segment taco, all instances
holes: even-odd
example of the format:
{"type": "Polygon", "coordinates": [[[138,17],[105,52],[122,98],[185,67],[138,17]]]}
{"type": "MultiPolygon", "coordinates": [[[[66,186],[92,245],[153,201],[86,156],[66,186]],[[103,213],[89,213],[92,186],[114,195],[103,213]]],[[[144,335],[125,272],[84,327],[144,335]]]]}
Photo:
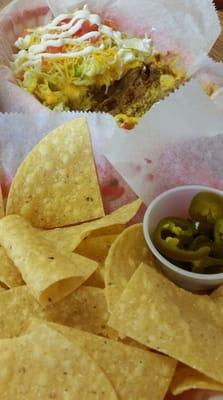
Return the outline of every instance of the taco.
{"type": "Polygon", "coordinates": [[[156,102],[163,98],[172,91],[178,88],[180,84],[186,80],[186,74],[183,68],[179,66],[179,57],[171,53],[162,54],[156,50],[151,39],[147,36],[141,37],[134,37],[126,33],[120,32],[111,21],[102,19],[99,15],[91,13],[88,8],[84,7],[73,12],[55,17],[51,22],[44,26],[26,30],[23,37],[19,37],[15,44],[18,50],[11,65],[18,84],[33,95],[42,103],[53,110],[62,111],[78,110],[107,112],[115,116],[119,123],[126,128],[130,128],[134,126],[142,115],[156,102]]]}

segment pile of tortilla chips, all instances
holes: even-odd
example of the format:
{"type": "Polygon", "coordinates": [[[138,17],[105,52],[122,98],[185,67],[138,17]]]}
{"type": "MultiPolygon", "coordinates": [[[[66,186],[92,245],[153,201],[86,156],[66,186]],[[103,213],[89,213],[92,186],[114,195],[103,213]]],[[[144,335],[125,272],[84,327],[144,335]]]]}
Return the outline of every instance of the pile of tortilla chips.
{"type": "Polygon", "coordinates": [[[178,288],[157,272],[143,236],[142,224],[128,225],[140,208],[141,200],[128,204],[105,216],[94,161],[89,132],[85,119],[76,119],[60,127],[44,138],[31,152],[18,170],[11,187],[6,207],[6,217],[2,201],[0,225],[0,385],[1,399],[10,400],[36,399],[81,400],[163,400],[170,388],[175,395],[191,388],[223,390],[223,353],[221,342],[223,335],[223,321],[219,310],[221,303],[221,290],[211,297],[194,295],[178,288]]]}

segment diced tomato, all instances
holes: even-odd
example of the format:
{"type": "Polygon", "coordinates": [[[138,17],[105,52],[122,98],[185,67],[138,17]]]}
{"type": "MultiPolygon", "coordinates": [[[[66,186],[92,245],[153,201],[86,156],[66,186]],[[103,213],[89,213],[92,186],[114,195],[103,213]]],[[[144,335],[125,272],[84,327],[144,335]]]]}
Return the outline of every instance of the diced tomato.
{"type": "Polygon", "coordinates": [[[102,22],[103,24],[108,26],[114,30],[117,30],[118,28],[118,27],[117,23],[113,20],[105,18],[102,22]]]}
{"type": "Polygon", "coordinates": [[[100,36],[96,36],[98,37],[92,37],[90,40],[91,43],[93,44],[97,42],[98,42],[98,41],[100,38],[100,36]]]}
{"type": "Polygon", "coordinates": [[[46,52],[54,54],[55,53],[59,53],[63,52],[63,48],[61,45],[60,47],[48,46],[46,50],[46,52]]]}
{"type": "Polygon", "coordinates": [[[20,74],[18,77],[19,80],[22,81],[24,80],[24,75],[25,74],[21,73],[20,74]]]}
{"type": "Polygon", "coordinates": [[[89,31],[98,31],[99,26],[96,24],[92,24],[91,26],[90,24],[90,28],[89,31]]]}
{"type": "Polygon", "coordinates": [[[81,27],[73,36],[76,37],[80,37],[89,32],[96,31],[98,31],[98,25],[96,24],[89,24],[91,23],[87,20],[88,21],[84,21],[81,27]]]}
{"type": "Polygon", "coordinates": [[[47,60],[45,59],[43,58],[45,57],[41,57],[41,64],[42,66],[46,66],[47,64],[47,60]]]}
{"type": "Polygon", "coordinates": [[[128,130],[130,130],[134,128],[135,124],[136,123],[132,122],[128,121],[130,122],[125,122],[122,124],[121,125],[122,128],[128,130]]]}
{"type": "Polygon", "coordinates": [[[71,18],[66,18],[64,19],[57,24],[57,26],[59,26],[67,24],[71,21],[71,18]]]}

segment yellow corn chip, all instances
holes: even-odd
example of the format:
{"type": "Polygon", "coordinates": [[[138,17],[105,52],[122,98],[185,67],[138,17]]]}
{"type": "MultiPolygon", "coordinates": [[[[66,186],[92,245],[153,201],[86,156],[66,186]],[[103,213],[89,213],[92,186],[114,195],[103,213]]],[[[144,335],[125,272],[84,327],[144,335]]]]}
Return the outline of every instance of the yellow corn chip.
{"type": "Polygon", "coordinates": [[[13,181],[11,186],[7,203],[6,214],[19,214],[31,222],[34,227],[51,228],[78,223],[101,217],[104,213],[91,145],[86,119],[81,118],[70,121],[59,127],[47,136],[38,144],[34,148],[20,166],[13,181]]]}
{"type": "Polygon", "coordinates": [[[178,364],[170,389],[173,394],[177,395],[189,390],[194,389],[199,389],[217,391],[223,391],[223,384],[219,383],[195,370],[182,364],[178,364]]]}
{"type": "MultiPolygon", "coordinates": [[[[223,384],[217,382],[205,375],[187,366],[182,364],[178,364],[174,378],[171,385],[171,391],[175,396],[191,389],[198,389],[218,391],[223,391],[223,384]]],[[[223,311],[223,286],[218,287],[210,296],[213,300],[219,307],[220,310],[223,311]]],[[[219,314],[221,319],[220,312],[219,314]]]]}
{"type": "Polygon", "coordinates": [[[130,280],[119,301],[109,321],[109,325],[118,331],[121,336],[128,336],[137,341],[151,348],[166,354],[206,375],[215,380],[223,383],[223,349],[222,345],[223,329],[222,323],[219,323],[219,314],[218,307],[209,296],[192,294],[178,287],[163,276],[153,268],[142,263],[130,280]]]}
{"type": "Polygon", "coordinates": [[[100,262],[104,262],[105,259],[112,244],[117,237],[117,235],[113,235],[93,236],[91,235],[81,242],[79,246],[75,249],[75,253],[77,253],[84,256],[92,259],[100,263],[100,262]]]}
{"type": "Polygon", "coordinates": [[[75,399],[102,400],[118,400],[115,392],[111,384],[103,372],[88,354],[56,331],[46,326],[42,326],[31,333],[17,338],[0,340],[1,387],[1,395],[2,399],[10,399],[17,400],[26,399],[30,400],[45,399],[61,399],[71,400],[75,399]]]}
{"type": "Polygon", "coordinates": [[[40,235],[53,243],[57,248],[67,252],[75,250],[77,246],[81,243],[81,241],[93,232],[95,237],[98,231],[100,235],[109,234],[116,234],[120,232],[120,229],[124,229],[123,225],[124,225],[132,219],[139,209],[142,203],[140,199],[137,200],[118,209],[103,218],[87,223],[75,226],[50,230],[39,230],[40,235]],[[118,232],[115,232],[117,228],[118,232]]]}
{"type": "Polygon", "coordinates": [[[105,286],[105,281],[104,277],[105,271],[104,264],[99,264],[98,268],[97,269],[88,279],[84,284],[86,286],[91,286],[100,288],[104,288],[105,286]]]}
{"type": "Polygon", "coordinates": [[[48,241],[40,237],[37,230],[21,217],[16,215],[12,215],[0,219],[0,243],[6,250],[8,255],[14,263],[21,273],[24,280],[27,284],[35,297],[42,305],[52,302],[57,302],[76,289],[97,269],[98,263],[74,253],[67,254],[58,252],[48,241]]]}
{"type": "Polygon", "coordinates": [[[106,326],[108,319],[108,315],[104,290],[93,287],[87,287],[83,286],[75,291],[58,303],[43,307],[33,298],[26,285],[0,292],[0,338],[8,338],[21,335],[27,328],[30,318],[39,318],[76,328],[85,330],[89,332],[106,336],[114,336],[112,329],[106,326]]]}
{"type": "Polygon", "coordinates": [[[5,215],[4,206],[3,198],[2,194],[1,185],[0,186],[0,218],[1,218],[5,215]]]}
{"type": "MultiPolygon", "coordinates": [[[[215,303],[219,306],[219,310],[222,314],[223,312],[223,285],[220,286],[212,292],[210,296],[215,303]]],[[[222,321],[223,323],[223,321],[222,317],[220,317],[222,321]]]]}
{"type": "MultiPolygon", "coordinates": [[[[47,325],[62,334],[76,346],[88,353],[106,375],[113,386],[117,394],[119,400],[134,400],[142,399],[163,400],[167,391],[175,370],[176,365],[176,361],[165,356],[154,353],[155,352],[145,351],[135,347],[128,346],[118,342],[75,329],[56,324],[50,323],[47,325]]],[[[33,320],[27,332],[37,329],[37,327],[44,326],[44,321],[33,320]]]]}
{"type": "Polygon", "coordinates": [[[10,288],[22,285],[24,283],[21,275],[19,271],[8,256],[4,248],[0,246],[0,284],[2,284],[8,288],[10,288]]]}
{"type": "Polygon", "coordinates": [[[48,306],[41,309],[36,316],[43,319],[87,331],[95,334],[113,338],[117,338],[117,333],[111,328],[107,326],[109,316],[107,308],[104,290],[99,288],[93,287],[83,286],[59,302],[48,306]]]}
{"type": "Polygon", "coordinates": [[[126,337],[122,339],[119,338],[119,341],[124,344],[135,347],[140,348],[140,349],[148,351],[148,347],[147,347],[140,343],[128,337],[126,337]]]}
{"type": "MultiPolygon", "coordinates": [[[[119,234],[125,229],[125,225],[120,223],[121,224],[110,225],[100,228],[97,229],[92,231],[89,236],[91,237],[104,236],[110,235],[110,236],[119,234]]],[[[111,215],[115,216],[115,214],[121,212],[125,208],[129,206],[131,207],[129,203],[128,205],[122,207],[113,212],[111,215]]],[[[108,217],[107,215],[105,218],[108,217]]],[[[122,220],[121,216],[120,217],[122,220]]],[[[131,204],[133,204],[132,202],[131,204]]],[[[137,201],[138,203],[138,200],[137,201]]]]}
{"type": "Polygon", "coordinates": [[[129,227],[119,235],[111,247],[105,262],[105,274],[106,296],[108,304],[108,308],[110,312],[113,310],[122,293],[131,277],[140,264],[142,262],[149,263],[152,259],[152,255],[148,248],[144,238],[142,224],[138,224],[129,227]]]}
{"type": "Polygon", "coordinates": [[[22,286],[0,292],[0,339],[9,338],[21,335],[27,328],[29,321],[32,316],[38,316],[40,311],[43,307],[38,303],[30,293],[26,286],[22,286]]]}

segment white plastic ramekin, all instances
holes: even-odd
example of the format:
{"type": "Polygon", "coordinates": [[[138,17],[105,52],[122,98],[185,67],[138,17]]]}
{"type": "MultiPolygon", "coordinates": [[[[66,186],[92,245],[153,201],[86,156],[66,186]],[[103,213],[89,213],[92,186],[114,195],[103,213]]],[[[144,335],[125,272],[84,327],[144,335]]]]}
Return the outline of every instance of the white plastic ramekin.
{"type": "Polygon", "coordinates": [[[191,200],[197,193],[205,191],[206,192],[216,193],[223,196],[223,192],[219,190],[206,186],[192,185],[186,185],[173,188],[161,194],[152,201],[145,214],[143,225],[145,239],[151,251],[155,257],[156,262],[166,276],[178,285],[188,290],[196,292],[200,292],[215,288],[216,287],[223,283],[223,273],[215,274],[200,274],[187,271],[173,264],[161,255],[153,243],[152,236],[158,222],[165,217],[189,217],[188,211],[191,200]]]}

